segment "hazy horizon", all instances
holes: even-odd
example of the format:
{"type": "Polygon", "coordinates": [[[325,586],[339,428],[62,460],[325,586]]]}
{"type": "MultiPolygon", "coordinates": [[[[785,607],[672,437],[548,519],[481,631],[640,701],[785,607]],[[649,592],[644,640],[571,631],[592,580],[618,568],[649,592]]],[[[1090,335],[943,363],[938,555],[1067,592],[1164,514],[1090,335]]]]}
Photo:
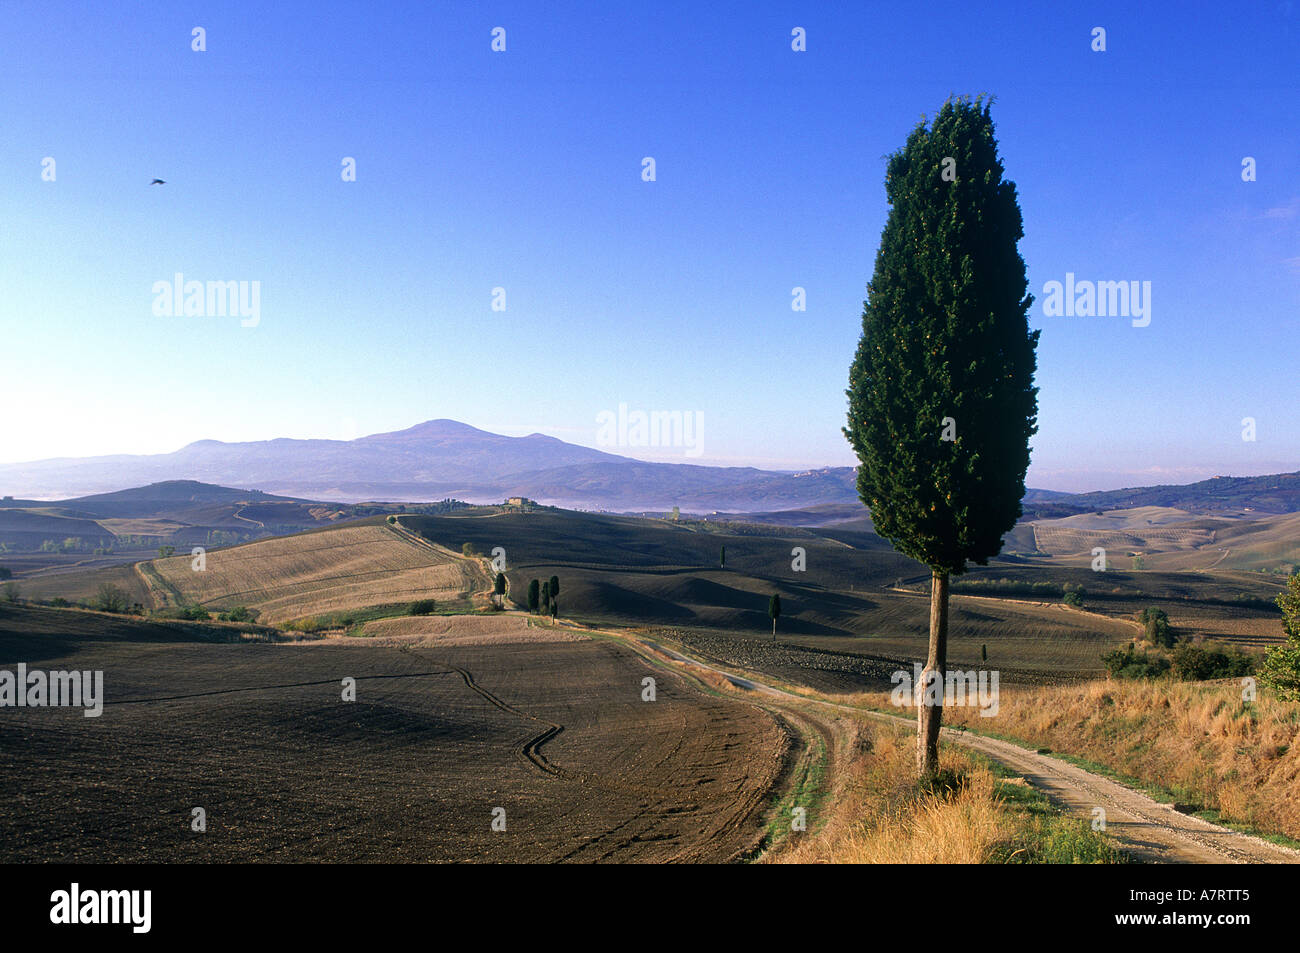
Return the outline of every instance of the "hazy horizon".
{"type": "MultiPolygon", "coordinates": [[[[1279,466],[1274,469],[1260,469],[1255,472],[1234,472],[1227,470],[1209,472],[1207,467],[1183,472],[1158,468],[1146,473],[1141,472],[1129,474],[1136,481],[1124,482],[1118,479],[1107,482],[1096,476],[1099,471],[1089,471],[1095,479],[1089,480],[1081,473],[1062,474],[1058,480],[1049,475],[1037,482],[1027,478],[1026,489],[1052,490],[1071,493],[1165,484],[1178,485],[1197,482],[1216,476],[1245,477],[1295,472],[1296,466],[1279,466]]],[[[483,431],[511,437],[525,437],[536,434],[556,438],[566,442],[636,460],[660,463],[686,463],[698,465],[747,467],[788,472],[819,470],[827,467],[856,466],[856,462],[838,463],[811,463],[800,466],[770,466],[748,459],[737,462],[707,458],[683,459],[680,450],[665,449],[665,453],[658,456],[635,452],[635,448],[601,446],[596,443],[566,438],[562,433],[534,431],[512,433],[509,428],[496,429],[463,421],[453,421],[483,431]]],[[[265,439],[320,440],[348,441],[378,434],[402,431],[430,421],[417,421],[351,437],[341,437],[327,434],[279,435],[269,438],[255,438],[249,441],[202,437],[196,437],[168,450],[157,452],[163,454],[176,452],[193,443],[212,440],[223,443],[242,443],[265,439]]],[[[147,456],[155,454],[124,454],[106,454],[105,456],[147,456]]],[[[59,495],[41,495],[38,499],[59,499],[59,495]]],[[[27,460],[13,463],[35,463],[43,461],[27,460]]],[[[71,455],[60,455],[49,459],[67,458],[71,455]]],[[[431,418],[431,420],[450,420],[450,418],[431,418]]]]}

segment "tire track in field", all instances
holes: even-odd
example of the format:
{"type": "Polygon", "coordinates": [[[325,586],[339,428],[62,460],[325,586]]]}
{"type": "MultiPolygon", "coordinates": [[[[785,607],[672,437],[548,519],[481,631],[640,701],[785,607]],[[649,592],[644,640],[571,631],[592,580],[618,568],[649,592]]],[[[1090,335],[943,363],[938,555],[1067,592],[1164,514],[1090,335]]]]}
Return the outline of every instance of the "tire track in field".
{"type": "MultiPolygon", "coordinates": [[[[319,680],[271,685],[221,689],[165,696],[160,696],[106,700],[105,704],[121,705],[128,704],[148,704],[157,702],[189,699],[231,694],[269,691],[293,688],[326,685],[340,685],[340,679],[319,680]]],[[[412,678],[454,674],[449,670],[440,671],[352,676],[357,682],[371,680],[412,678]]]]}
{"type": "MultiPolygon", "coordinates": [[[[448,662],[444,662],[451,670],[460,675],[466,686],[492,705],[502,711],[520,718],[535,722],[546,726],[543,731],[526,742],[519,752],[522,757],[546,775],[556,777],[570,777],[565,771],[552,763],[539,751],[543,745],[557,736],[564,730],[564,726],[524,712],[514,707],[478,684],[468,670],[448,662]]],[[[410,646],[402,646],[400,650],[417,658],[421,658],[410,646]]]]}

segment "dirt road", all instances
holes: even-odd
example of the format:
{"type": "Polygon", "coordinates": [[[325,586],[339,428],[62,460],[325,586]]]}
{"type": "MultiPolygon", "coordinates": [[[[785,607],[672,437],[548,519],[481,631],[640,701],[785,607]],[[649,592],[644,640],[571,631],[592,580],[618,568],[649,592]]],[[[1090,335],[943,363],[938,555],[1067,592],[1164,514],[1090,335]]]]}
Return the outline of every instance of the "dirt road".
{"type": "MultiPolygon", "coordinates": [[[[945,741],[971,748],[1015,771],[1069,813],[1091,820],[1100,818],[1095,809],[1102,809],[1107,831],[1138,859],[1150,862],[1179,863],[1300,863],[1300,852],[1187,815],[1124,785],[1048,755],[1040,754],[1012,743],[949,728],[942,729],[945,741]]],[[[735,686],[774,698],[816,704],[849,712],[914,731],[914,719],[808,698],[718,669],[653,642],[647,645],[687,665],[699,666],[726,677],[735,686]]]]}

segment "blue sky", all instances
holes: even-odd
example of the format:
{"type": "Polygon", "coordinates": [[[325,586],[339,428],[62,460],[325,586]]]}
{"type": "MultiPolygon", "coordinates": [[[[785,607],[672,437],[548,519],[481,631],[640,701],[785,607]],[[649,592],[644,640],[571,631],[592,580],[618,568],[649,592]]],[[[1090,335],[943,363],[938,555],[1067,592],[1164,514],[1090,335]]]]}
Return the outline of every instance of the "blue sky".
{"type": "Polygon", "coordinates": [[[1004,164],[1019,190],[1039,347],[1040,422],[1029,485],[1082,489],[1300,469],[1300,121],[1300,13],[1293,3],[1181,4],[1165,13],[1130,4],[922,5],[902,12],[883,4],[577,4],[425,3],[375,12],[363,5],[283,4],[256,13],[220,5],[167,5],[149,16],[46,3],[7,3],[0,39],[0,284],[0,397],[6,410],[0,462],[117,452],[167,452],[199,438],[352,437],[443,416],[513,436],[539,432],[595,447],[599,413],[619,407],[698,413],[704,453],[688,459],[681,448],[608,448],[644,458],[790,469],[855,462],[842,434],[848,369],[884,217],[883,158],[950,94],[991,93],[1004,164]],[[1070,272],[1080,279],[1151,281],[1152,324],[1136,329],[1124,317],[1045,317],[1042,286],[1070,272]],[[154,315],[154,282],[188,279],[260,282],[260,320],[154,315]],[[1242,157],[1257,159],[1257,182],[1241,181],[1242,157]],[[807,312],[791,311],[792,287],[807,289],[807,312]],[[1107,52],[1091,51],[1093,26],[1106,28],[1107,52]],[[342,157],[356,158],[357,181],[341,181],[342,157]],[[655,157],[657,181],[641,181],[642,157],[655,157]],[[806,29],[807,52],[790,50],[793,27],[806,29]],[[489,49],[495,26],[506,28],[506,52],[489,49]],[[1256,418],[1257,440],[1242,441],[1242,417],[1256,418]],[[206,29],[206,52],[191,50],[193,27],[206,29]],[[491,311],[494,287],[506,289],[506,311],[491,311]],[[43,158],[55,158],[56,181],[42,181],[43,158]]]}

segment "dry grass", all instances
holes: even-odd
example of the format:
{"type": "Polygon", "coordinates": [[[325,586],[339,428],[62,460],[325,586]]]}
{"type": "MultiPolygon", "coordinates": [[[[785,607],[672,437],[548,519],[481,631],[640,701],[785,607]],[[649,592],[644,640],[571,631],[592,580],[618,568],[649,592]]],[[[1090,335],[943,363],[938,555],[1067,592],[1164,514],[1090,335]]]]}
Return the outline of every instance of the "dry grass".
{"type": "Polygon", "coordinates": [[[803,837],[772,858],[779,863],[913,863],[965,864],[993,861],[997,848],[1013,836],[1018,824],[996,795],[994,775],[961,752],[944,749],[940,768],[963,776],[965,782],[949,793],[921,793],[914,780],[914,739],[891,731],[860,728],[858,747],[870,747],[847,766],[835,797],[833,814],[824,827],[813,836],[803,837]]]}
{"type": "Polygon", "coordinates": [[[1242,702],[1242,686],[1236,680],[1205,683],[1118,681],[1102,680],[1081,685],[1002,689],[998,716],[983,718],[974,709],[948,708],[944,720],[1085,758],[1121,774],[1170,790],[1178,799],[1220,811],[1224,819],[1300,839],[1300,704],[1283,702],[1262,694],[1250,706],[1242,702]]]}
{"type": "Polygon", "coordinates": [[[363,634],[381,645],[408,641],[414,646],[436,647],[449,646],[571,642],[585,641],[588,637],[577,631],[553,626],[530,626],[526,617],[507,615],[457,615],[453,616],[410,616],[376,620],[365,624],[363,634]]]}
{"type": "Polygon", "coordinates": [[[245,606],[259,611],[258,622],[277,624],[293,619],[368,606],[399,603],[424,598],[451,600],[463,598],[482,569],[473,561],[460,559],[416,542],[384,525],[360,525],[267,540],[207,553],[205,572],[193,571],[189,555],[155,560],[150,564],[163,581],[168,602],[195,603],[211,609],[245,606]]]}

